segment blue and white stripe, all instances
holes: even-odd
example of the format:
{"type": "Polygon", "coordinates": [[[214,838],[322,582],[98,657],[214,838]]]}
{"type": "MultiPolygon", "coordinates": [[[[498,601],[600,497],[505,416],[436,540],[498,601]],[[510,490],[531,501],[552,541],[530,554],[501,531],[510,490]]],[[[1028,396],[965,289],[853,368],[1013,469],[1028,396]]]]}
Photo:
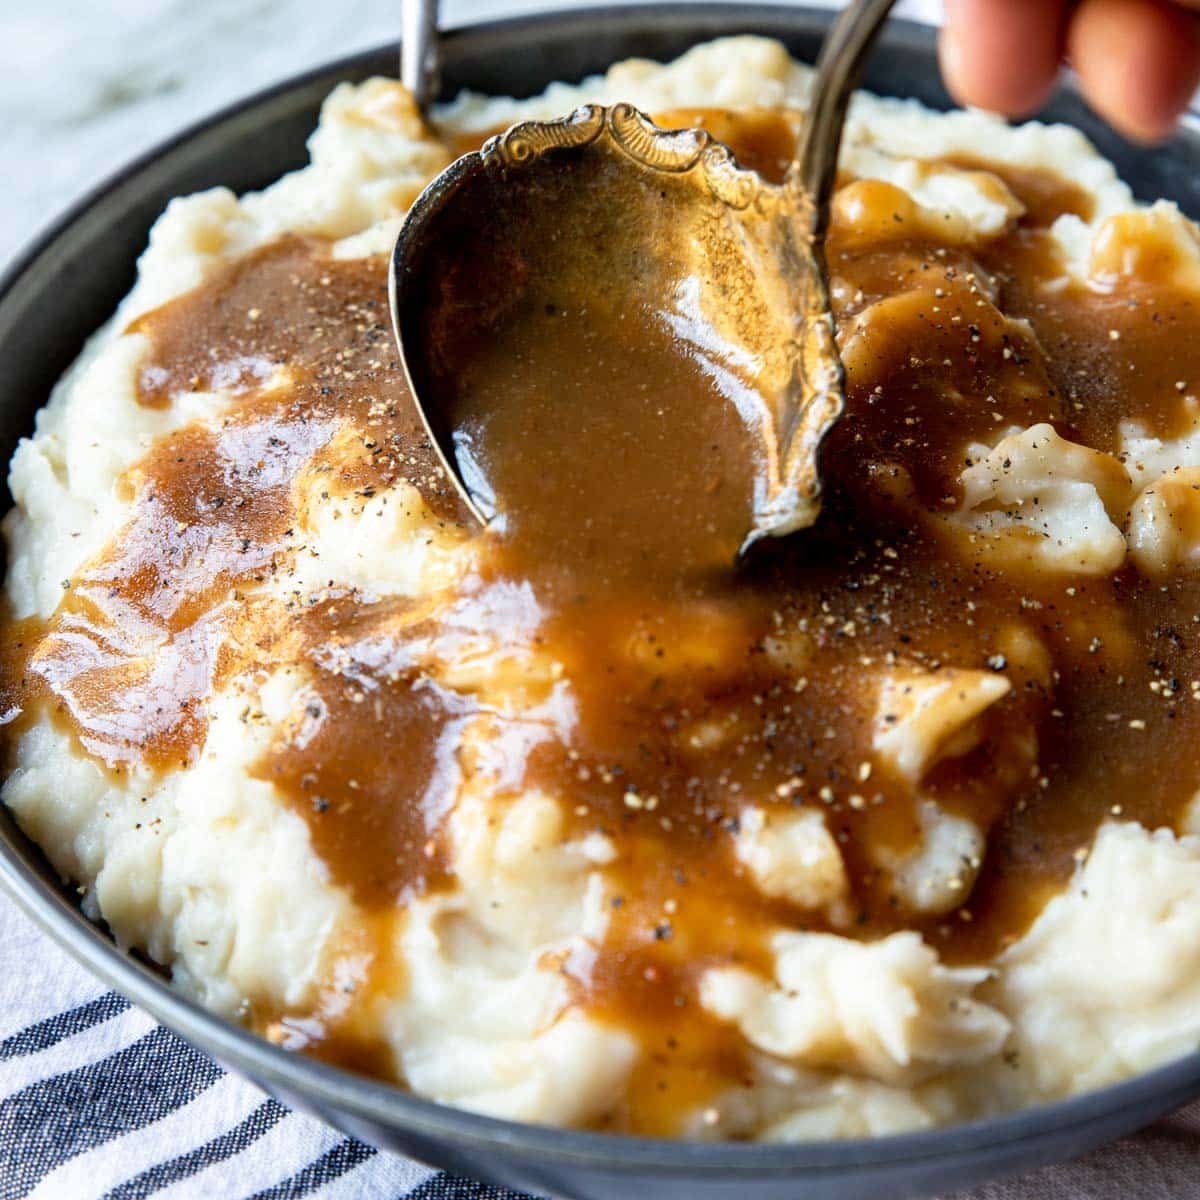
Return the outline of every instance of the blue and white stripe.
{"type": "Polygon", "coordinates": [[[0,898],[0,1200],[298,1200],[522,1200],[516,1193],[452,1177],[398,1156],[383,1154],[290,1110],[220,1067],[114,993],[102,991],[86,972],[39,934],[8,902],[0,898]]]}

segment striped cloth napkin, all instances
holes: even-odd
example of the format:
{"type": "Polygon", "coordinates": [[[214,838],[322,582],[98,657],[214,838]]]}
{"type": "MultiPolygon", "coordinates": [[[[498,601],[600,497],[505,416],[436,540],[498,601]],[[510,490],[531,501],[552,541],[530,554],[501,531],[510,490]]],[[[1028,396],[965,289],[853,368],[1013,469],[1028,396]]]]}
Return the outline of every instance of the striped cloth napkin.
{"type": "MultiPolygon", "coordinates": [[[[514,1192],[450,1176],[394,1154],[380,1153],[282,1105],[220,1067],[96,981],[40,933],[6,898],[0,896],[0,1200],[141,1200],[295,1200],[525,1200],[514,1192]]],[[[1199,1105],[1075,1164],[1041,1170],[1019,1181],[988,1186],[955,1200],[1180,1200],[1200,1196],[1200,1109],[1199,1105]]]]}
{"type": "Polygon", "coordinates": [[[407,1159],[378,1152],[282,1105],[219,1066],[98,982],[37,930],[6,897],[0,896],[0,1200],[141,1200],[290,1200],[301,1197],[340,1200],[519,1200],[516,1193],[454,1178],[407,1159]]]}

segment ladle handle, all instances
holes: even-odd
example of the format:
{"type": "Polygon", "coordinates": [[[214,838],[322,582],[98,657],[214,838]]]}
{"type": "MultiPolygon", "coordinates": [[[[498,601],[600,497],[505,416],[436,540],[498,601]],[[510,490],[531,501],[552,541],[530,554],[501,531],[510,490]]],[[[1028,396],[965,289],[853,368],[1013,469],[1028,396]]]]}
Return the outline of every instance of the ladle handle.
{"type": "Polygon", "coordinates": [[[440,60],[438,40],[438,16],[439,0],[403,0],[401,18],[401,80],[410,91],[421,111],[425,113],[437,96],[440,80],[440,60]]]}
{"type": "Polygon", "coordinates": [[[823,238],[828,220],[829,202],[836,179],[838,159],[845,118],[851,95],[858,82],[866,59],[895,0],[853,0],[839,15],[825,39],[818,58],[811,106],[797,156],[798,181],[806,194],[815,202],[816,238],[823,238]]]}

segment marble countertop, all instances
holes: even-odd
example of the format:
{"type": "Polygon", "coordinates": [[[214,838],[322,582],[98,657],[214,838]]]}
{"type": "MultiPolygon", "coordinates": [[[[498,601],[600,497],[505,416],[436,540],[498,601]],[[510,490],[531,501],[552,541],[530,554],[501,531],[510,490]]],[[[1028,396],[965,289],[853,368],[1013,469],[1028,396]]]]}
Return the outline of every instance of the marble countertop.
{"type": "MultiPolygon", "coordinates": [[[[105,0],[10,0],[0,6],[0,152],[8,165],[0,199],[0,263],[6,261],[71,201],[133,157],[189,123],[253,91],[317,64],[398,37],[400,0],[105,0]]],[[[449,25],[564,6],[550,0],[443,0],[443,24],[449,25]]],[[[908,0],[898,8],[907,15],[933,16],[940,7],[938,0],[908,0]]]]}

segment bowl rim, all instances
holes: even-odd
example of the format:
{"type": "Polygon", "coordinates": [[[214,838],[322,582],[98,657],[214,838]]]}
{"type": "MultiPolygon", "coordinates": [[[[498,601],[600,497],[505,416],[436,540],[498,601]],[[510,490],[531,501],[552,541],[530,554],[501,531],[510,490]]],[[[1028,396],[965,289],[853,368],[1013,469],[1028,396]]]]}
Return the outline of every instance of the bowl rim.
{"type": "MultiPolygon", "coordinates": [[[[904,1133],[836,1140],[781,1143],[692,1141],[570,1129],[490,1117],[421,1097],[403,1089],[284,1049],[174,990],[152,966],[121,950],[101,925],[86,918],[61,888],[55,889],[31,863],[40,853],[6,812],[17,839],[0,826],[0,885],[34,923],[94,975],[164,1025],[238,1073],[334,1111],[408,1131],[440,1142],[536,1157],[546,1163],[597,1169],[613,1174],[672,1175],[701,1168],[713,1180],[743,1177],[843,1175],[848,1168],[870,1169],[971,1158],[1021,1142],[1082,1129],[1131,1110],[1166,1109],[1200,1095],[1200,1049],[1130,1078],[1086,1093],[992,1117],[904,1133]]],[[[398,43],[389,42],[344,55],[280,80],[224,106],[155,143],[85,191],[36,232],[0,272],[0,301],[7,297],[29,270],[94,206],[171,151],[215,127],[328,75],[340,74],[388,53],[398,54],[398,43]]],[[[707,17],[732,23],[810,18],[829,20],[833,9],[802,4],[705,2],[660,4],[641,2],[561,8],[447,27],[441,34],[447,43],[464,38],[518,37],[556,25],[597,19],[707,17]]],[[[921,22],[893,18],[893,22],[932,37],[932,28],[921,22]]],[[[1192,108],[1186,123],[1200,129],[1192,108]]]]}

